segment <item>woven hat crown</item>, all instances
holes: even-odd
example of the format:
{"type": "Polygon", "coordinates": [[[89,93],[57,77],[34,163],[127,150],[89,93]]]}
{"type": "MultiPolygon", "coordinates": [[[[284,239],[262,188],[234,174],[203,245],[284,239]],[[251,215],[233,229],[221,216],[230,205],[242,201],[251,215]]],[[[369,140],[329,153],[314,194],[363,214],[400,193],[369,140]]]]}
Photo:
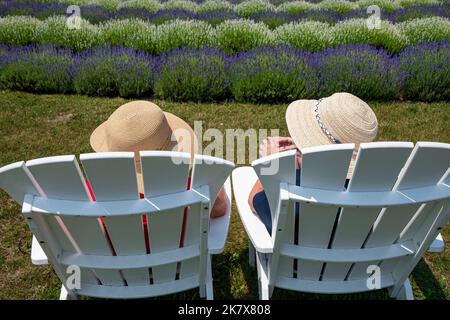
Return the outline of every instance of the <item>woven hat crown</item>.
{"type": "Polygon", "coordinates": [[[120,107],[111,115],[106,123],[105,131],[107,139],[106,140],[110,151],[132,151],[137,152],[141,150],[159,150],[164,147],[171,138],[172,131],[162,110],[156,104],[146,101],[134,101],[125,104],[120,107]]]}
{"type": "Polygon", "coordinates": [[[368,104],[359,98],[349,93],[341,92],[343,93],[336,93],[324,99],[320,103],[320,117],[323,123],[332,135],[342,143],[355,143],[370,142],[374,140],[377,134],[378,124],[377,119],[375,114],[368,104]]]}

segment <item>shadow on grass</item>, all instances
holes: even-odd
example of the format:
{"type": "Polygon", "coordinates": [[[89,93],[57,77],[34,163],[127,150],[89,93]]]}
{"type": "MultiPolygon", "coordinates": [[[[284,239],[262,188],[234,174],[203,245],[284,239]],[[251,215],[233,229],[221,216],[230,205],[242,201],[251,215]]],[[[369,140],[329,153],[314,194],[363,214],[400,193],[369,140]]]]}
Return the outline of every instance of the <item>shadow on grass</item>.
{"type": "MultiPolygon", "coordinates": [[[[440,284],[426,262],[422,258],[415,268],[411,275],[415,283],[425,299],[434,300],[446,300],[447,298],[440,284]]],[[[418,290],[413,290],[416,292],[418,290]]]]}

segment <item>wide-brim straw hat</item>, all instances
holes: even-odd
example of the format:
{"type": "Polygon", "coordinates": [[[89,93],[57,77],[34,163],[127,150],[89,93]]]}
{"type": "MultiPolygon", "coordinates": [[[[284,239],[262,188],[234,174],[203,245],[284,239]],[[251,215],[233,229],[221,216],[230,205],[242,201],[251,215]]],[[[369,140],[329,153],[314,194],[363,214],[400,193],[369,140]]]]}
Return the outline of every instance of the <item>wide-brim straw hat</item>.
{"type": "Polygon", "coordinates": [[[195,135],[192,129],[184,120],[168,112],[163,112],[160,107],[153,103],[148,101],[132,101],[121,106],[113,112],[109,118],[95,129],[91,135],[90,140],[91,147],[97,152],[107,152],[122,151],[135,152],[136,167],[139,191],[143,192],[143,185],[140,162],[139,151],[150,150],[160,150],[186,152],[191,153],[192,158],[196,151],[197,143],[195,135]]]}
{"type": "Polygon", "coordinates": [[[343,93],[336,93],[328,97],[318,100],[298,100],[291,103],[288,107],[286,113],[286,119],[288,130],[294,142],[300,151],[304,148],[322,145],[341,143],[355,143],[356,147],[349,168],[347,178],[352,177],[356,159],[356,153],[359,148],[360,143],[371,142],[376,138],[378,127],[378,122],[375,114],[368,104],[359,98],[351,94],[342,92],[343,93]]]}

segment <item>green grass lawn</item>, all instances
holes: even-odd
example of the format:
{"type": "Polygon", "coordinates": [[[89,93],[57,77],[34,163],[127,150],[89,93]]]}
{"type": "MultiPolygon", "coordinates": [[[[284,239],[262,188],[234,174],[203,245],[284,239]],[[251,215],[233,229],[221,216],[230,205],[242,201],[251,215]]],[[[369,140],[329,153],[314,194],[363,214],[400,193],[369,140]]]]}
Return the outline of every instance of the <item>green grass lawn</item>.
{"type": "MultiPolygon", "coordinates": [[[[89,137],[94,128],[106,119],[119,106],[128,100],[117,98],[95,98],[71,95],[36,95],[16,92],[0,91],[0,166],[16,161],[56,155],[92,152],[89,143],[89,137]]],[[[0,193],[0,299],[58,299],[60,283],[57,277],[49,266],[32,266],[30,259],[31,234],[20,212],[20,207],[1,190],[0,193]]],[[[376,112],[379,122],[378,140],[431,141],[450,142],[450,103],[422,103],[394,102],[390,103],[369,103],[376,112]]],[[[287,105],[257,105],[230,103],[216,104],[173,103],[165,101],[155,101],[163,110],[171,112],[183,118],[191,125],[197,120],[204,120],[203,128],[217,128],[223,131],[227,128],[268,128],[279,128],[282,135],[288,135],[284,118],[287,105]]],[[[256,270],[248,266],[247,238],[234,206],[226,250],[223,254],[215,257],[213,261],[213,275],[215,282],[215,299],[254,299],[258,297],[256,270]]],[[[450,256],[448,252],[450,240],[450,229],[447,225],[443,232],[447,249],[445,254],[427,254],[414,271],[411,277],[415,299],[450,299],[450,256]]],[[[299,299],[376,299],[388,297],[385,290],[361,294],[343,295],[320,295],[297,293],[276,289],[274,299],[292,298],[299,299]]],[[[192,290],[175,296],[184,299],[198,299],[198,290],[192,290]]]]}

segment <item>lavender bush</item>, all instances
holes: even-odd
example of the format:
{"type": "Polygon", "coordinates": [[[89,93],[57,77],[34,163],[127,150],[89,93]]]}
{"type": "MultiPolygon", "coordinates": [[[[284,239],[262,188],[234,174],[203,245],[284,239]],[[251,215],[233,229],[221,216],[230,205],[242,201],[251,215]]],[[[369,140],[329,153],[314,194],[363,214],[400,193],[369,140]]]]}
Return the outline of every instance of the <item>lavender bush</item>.
{"type": "Polygon", "coordinates": [[[155,92],[157,96],[166,99],[180,101],[207,101],[220,100],[226,98],[228,94],[228,79],[226,71],[226,66],[228,58],[225,54],[215,49],[206,48],[202,49],[195,49],[184,48],[180,49],[176,49],[160,56],[156,82],[155,83],[155,92]]]}
{"type": "Polygon", "coordinates": [[[256,23],[251,20],[239,19],[241,20],[232,20],[226,21],[218,25],[215,29],[214,45],[221,49],[230,53],[235,53],[271,44],[273,40],[270,30],[264,23],[256,23]]]}
{"type": "Polygon", "coordinates": [[[0,43],[10,45],[20,46],[35,43],[36,39],[36,31],[38,27],[42,22],[35,18],[23,16],[9,16],[4,18],[0,18],[0,43]]]}
{"type": "Polygon", "coordinates": [[[387,100],[398,98],[400,93],[400,76],[398,68],[398,58],[389,56],[386,51],[366,45],[350,45],[327,49],[315,54],[315,67],[318,71],[320,82],[320,88],[321,96],[328,96],[335,92],[343,91],[352,93],[362,98],[371,99],[387,100]]]}
{"type": "Polygon", "coordinates": [[[67,93],[73,91],[72,79],[73,77],[73,67],[74,61],[72,53],[70,51],[58,49],[52,46],[37,47],[33,46],[27,46],[25,47],[13,48],[9,50],[3,49],[3,53],[0,57],[2,61],[0,64],[0,88],[7,89],[29,91],[43,93],[67,93]]]}
{"type": "Polygon", "coordinates": [[[280,26],[274,30],[274,42],[280,44],[287,44],[296,47],[296,48],[311,51],[317,51],[329,47],[331,43],[332,29],[328,24],[314,21],[308,21],[300,23],[294,22],[280,26]]]}
{"type": "Polygon", "coordinates": [[[397,53],[402,49],[408,45],[408,38],[394,25],[386,21],[382,21],[380,28],[370,29],[368,28],[366,19],[351,19],[337,23],[332,30],[332,45],[336,46],[344,44],[369,44],[377,47],[386,49],[389,53],[397,53]]]}
{"type": "Polygon", "coordinates": [[[311,54],[296,49],[292,47],[283,46],[275,48],[269,47],[265,47],[252,50],[248,52],[239,54],[233,61],[230,69],[231,89],[234,98],[238,101],[261,102],[286,102],[295,100],[301,98],[308,98],[316,95],[318,88],[318,80],[317,75],[311,64],[311,54]]]}
{"type": "Polygon", "coordinates": [[[111,96],[118,95],[124,97],[139,96],[151,93],[152,91],[154,75],[153,72],[155,67],[152,58],[145,53],[123,48],[113,48],[109,46],[105,46],[88,50],[77,56],[76,69],[74,76],[74,86],[77,93],[81,94],[105,96],[111,96]]]}
{"type": "Polygon", "coordinates": [[[437,42],[429,44],[422,44],[409,47],[402,51],[399,58],[401,74],[404,76],[404,94],[406,98],[413,100],[430,101],[443,100],[450,101],[450,44],[447,42],[440,43],[437,42]]]}
{"type": "Polygon", "coordinates": [[[68,29],[66,22],[66,18],[63,16],[54,16],[45,20],[38,25],[36,32],[36,42],[39,44],[50,44],[70,49],[76,52],[79,52],[84,50],[101,44],[101,40],[98,34],[98,28],[87,21],[81,18],[81,24],[79,29],[68,29]]]}

